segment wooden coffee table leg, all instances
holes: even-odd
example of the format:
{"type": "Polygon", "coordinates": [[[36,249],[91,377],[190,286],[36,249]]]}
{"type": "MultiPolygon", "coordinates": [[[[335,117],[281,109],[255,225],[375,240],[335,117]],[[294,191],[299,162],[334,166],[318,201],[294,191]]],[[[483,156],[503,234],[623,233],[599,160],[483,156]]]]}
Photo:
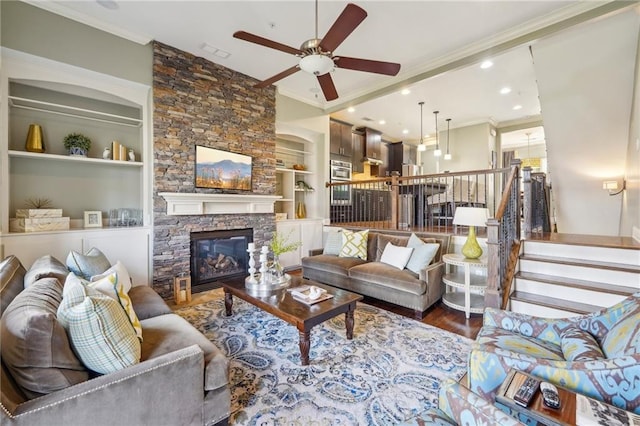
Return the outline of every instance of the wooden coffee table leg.
{"type": "Polygon", "coordinates": [[[226,316],[231,316],[232,314],[232,307],[233,303],[232,294],[225,289],[224,294],[225,292],[225,310],[226,316]]]}
{"type": "Polygon", "coordinates": [[[299,345],[301,357],[301,364],[304,366],[309,365],[310,340],[310,331],[299,331],[299,345]]]}
{"type": "Polygon", "coordinates": [[[353,338],[354,318],[354,312],[355,306],[350,306],[348,310],[345,313],[346,335],[347,339],[350,340],[353,338]]]}

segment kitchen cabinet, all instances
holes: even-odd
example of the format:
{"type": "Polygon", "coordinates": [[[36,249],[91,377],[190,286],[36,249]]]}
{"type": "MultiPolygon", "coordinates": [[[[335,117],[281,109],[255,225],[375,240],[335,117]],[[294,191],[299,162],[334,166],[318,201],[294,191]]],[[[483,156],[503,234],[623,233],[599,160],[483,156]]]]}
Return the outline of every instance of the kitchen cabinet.
{"type": "Polygon", "coordinates": [[[352,156],[351,160],[353,173],[364,173],[364,166],[362,153],[364,152],[365,137],[364,132],[354,130],[352,134],[352,156]]]}
{"type": "Polygon", "coordinates": [[[389,152],[388,155],[388,160],[389,164],[387,169],[390,175],[392,171],[396,171],[402,175],[402,164],[408,164],[417,165],[417,147],[403,142],[397,142],[388,145],[389,152]]]}
{"type": "Polygon", "coordinates": [[[330,154],[337,155],[343,157],[348,157],[348,159],[341,159],[344,161],[351,161],[352,153],[352,125],[334,120],[330,120],[330,154]]]}
{"type": "Polygon", "coordinates": [[[382,221],[390,219],[390,191],[384,190],[360,189],[353,189],[353,220],[358,221],[382,221]]]}
{"type": "Polygon", "coordinates": [[[392,175],[388,168],[389,166],[389,148],[390,142],[382,141],[380,145],[381,160],[384,162],[378,166],[378,177],[384,177],[392,175]]]}
{"type": "Polygon", "coordinates": [[[364,133],[365,141],[364,146],[363,144],[364,150],[362,153],[363,158],[369,159],[375,162],[383,162],[381,154],[382,133],[376,130],[366,127],[357,129],[364,133]]]}

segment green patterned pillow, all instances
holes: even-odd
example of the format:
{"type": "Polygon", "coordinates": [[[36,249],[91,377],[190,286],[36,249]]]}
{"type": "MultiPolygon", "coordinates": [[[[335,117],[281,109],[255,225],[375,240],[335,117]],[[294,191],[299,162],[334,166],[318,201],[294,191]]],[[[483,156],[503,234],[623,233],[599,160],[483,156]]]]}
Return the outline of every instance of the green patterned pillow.
{"type": "Polygon", "coordinates": [[[367,243],[369,230],[354,232],[355,231],[344,230],[342,233],[342,246],[338,257],[357,257],[367,261],[367,243]]]}
{"type": "Polygon", "coordinates": [[[86,367],[98,373],[105,374],[139,363],[141,355],[141,344],[131,323],[119,302],[84,284],[71,272],[65,283],[62,302],[58,309],[57,316],[60,323],[66,330],[75,352],[86,367]]]}

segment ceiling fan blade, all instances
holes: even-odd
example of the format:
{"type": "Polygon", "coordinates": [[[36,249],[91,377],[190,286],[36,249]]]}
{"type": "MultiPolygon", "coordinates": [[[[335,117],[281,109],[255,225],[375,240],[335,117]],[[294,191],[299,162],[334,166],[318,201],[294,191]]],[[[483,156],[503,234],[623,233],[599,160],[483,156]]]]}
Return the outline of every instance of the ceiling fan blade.
{"type": "Polygon", "coordinates": [[[338,97],[337,91],[331,77],[331,73],[327,73],[317,77],[326,100],[331,101],[337,99],[338,97]]]}
{"type": "Polygon", "coordinates": [[[254,87],[259,88],[263,88],[268,86],[300,70],[299,65],[294,66],[281,72],[261,82],[257,83],[254,87]]]}
{"type": "Polygon", "coordinates": [[[337,67],[342,68],[368,72],[389,75],[393,76],[397,75],[400,69],[401,65],[396,63],[387,62],[355,58],[339,56],[334,58],[334,62],[337,67]]]}
{"type": "Polygon", "coordinates": [[[243,31],[236,31],[233,35],[233,37],[250,42],[291,54],[296,55],[303,54],[299,49],[288,46],[256,35],[243,31]]]}
{"type": "Polygon", "coordinates": [[[367,16],[366,11],[355,4],[349,3],[328,31],[320,43],[321,50],[328,52],[333,52],[367,16]]]}

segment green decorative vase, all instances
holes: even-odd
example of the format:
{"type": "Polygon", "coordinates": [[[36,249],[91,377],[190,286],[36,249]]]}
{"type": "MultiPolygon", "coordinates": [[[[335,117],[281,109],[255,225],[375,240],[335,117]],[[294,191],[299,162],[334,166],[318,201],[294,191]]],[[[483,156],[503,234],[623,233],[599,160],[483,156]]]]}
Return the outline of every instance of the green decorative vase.
{"type": "Polygon", "coordinates": [[[472,259],[476,259],[480,257],[483,252],[476,238],[475,226],[470,226],[467,240],[462,248],[462,254],[467,258],[472,259]]]}

